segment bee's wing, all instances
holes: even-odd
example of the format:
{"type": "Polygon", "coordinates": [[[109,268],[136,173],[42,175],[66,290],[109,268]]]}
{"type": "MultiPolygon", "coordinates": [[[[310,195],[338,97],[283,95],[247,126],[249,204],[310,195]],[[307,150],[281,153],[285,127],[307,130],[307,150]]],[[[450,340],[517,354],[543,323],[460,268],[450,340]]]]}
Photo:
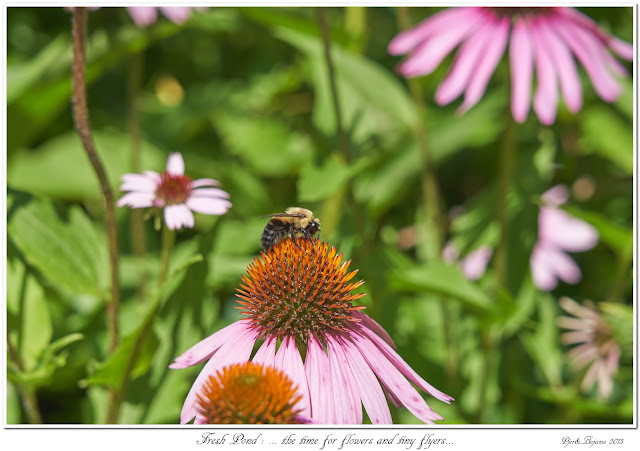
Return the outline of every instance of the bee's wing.
{"type": "Polygon", "coordinates": [[[301,218],[306,217],[302,214],[291,214],[281,213],[278,213],[269,215],[261,216],[260,217],[260,218],[275,217],[296,217],[301,218]]]}

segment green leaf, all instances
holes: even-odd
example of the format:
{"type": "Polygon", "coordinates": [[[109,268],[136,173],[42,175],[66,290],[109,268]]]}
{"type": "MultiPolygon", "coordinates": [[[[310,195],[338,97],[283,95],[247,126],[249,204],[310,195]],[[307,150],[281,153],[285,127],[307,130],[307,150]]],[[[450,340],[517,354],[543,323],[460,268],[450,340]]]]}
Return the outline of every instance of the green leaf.
{"type": "Polygon", "coordinates": [[[537,304],[537,297],[539,293],[535,286],[533,284],[531,277],[527,277],[524,281],[516,299],[514,309],[505,319],[502,325],[503,331],[503,340],[516,333],[528,322],[535,311],[537,304]]]}
{"type": "Polygon", "coordinates": [[[33,275],[29,274],[24,264],[18,258],[7,261],[7,304],[10,311],[15,309],[15,315],[21,320],[16,325],[19,329],[13,331],[15,335],[15,341],[23,367],[28,371],[34,368],[38,358],[49,343],[53,334],[53,328],[43,289],[33,275]]]}
{"type": "Polygon", "coordinates": [[[546,294],[538,294],[538,314],[539,316],[537,328],[532,332],[522,332],[520,336],[522,343],[532,359],[550,386],[555,387],[561,386],[562,382],[561,374],[565,359],[563,354],[558,345],[558,331],[555,323],[557,315],[557,309],[554,301],[551,296],[546,294]]]}
{"type": "Polygon", "coordinates": [[[154,333],[145,327],[150,315],[155,315],[155,309],[151,308],[147,312],[143,320],[141,325],[123,339],[118,347],[109,357],[105,362],[98,364],[95,370],[88,378],[81,382],[82,386],[97,385],[102,385],[114,388],[120,387],[123,382],[125,371],[128,365],[137,342],[140,342],[136,360],[132,367],[130,375],[130,381],[146,373],[150,366],[153,358],[154,353],[158,345],[158,341],[154,333]]]}
{"type": "MultiPolygon", "coordinates": [[[[13,188],[62,199],[77,201],[98,199],[102,197],[97,177],[78,136],[75,132],[69,132],[45,142],[43,145],[32,151],[19,151],[8,162],[7,183],[13,188]]],[[[129,172],[130,135],[114,130],[99,130],[94,132],[95,147],[104,166],[112,188],[116,196],[119,191],[121,174],[129,172]]],[[[162,171],[166,161],[166,153],[145,141],[141,142],[142,168],[162,171]]]]}
{"type": "Polygon", "coordinates": [[[223,285],[234,286],[238,285],[241,279],[241,275],[245,273],[248,266],[252,261],[253,257],[249,255],[244,256],[211,254],[208,261],[210,270],[207,275],[207,284],[214,288],[218,288],[223,285]]]}
{"type": "Polygon", "coordinates": [[[107,283],[107,276],[104,271],[108,264],[103,260],[106,255],[105,241],[98,238],[88,218],[78,207],[70,208],[68,221],[63,221],[55,212],[52,204],[45,200],[34,200],[13,213],[8,224],[9,237],[21,251],[25,259],[52,282],[74,293],[90,294],[100,297],[104,296],[107,283]]]}
{"type": "Polygon", "coordinates": [[[7,380],[6,389],[6,424],[21,424],[21,402],[19,394],[14,384],[7,380]]]}
{"type": "Polygon", "coordinates": [[[607,107],[595,107],[584,111],[580,115],[581,119],[580,123],[582,133],[581,144],[587,151],[594,152],[607,159],[629,174],[633,174],[633,135],[631,125],[625,122],[607,107]]]}
{"type": "Polygon", "coordinates": [[[607,302],[601,302],[598,305],[604,315],[606,322],[611,329],[613,336],[620,346],[622,353],[622,362],[633,363],[633,334],[634,312],[632,307],[627,305],[607,302]]]}
{"type": "Polygon", "coordinates": [[[59,351],[72,343],[84,338],[83,334],[73,333],[57,340],[51,343],[41,352],[33,369],[23,372],[19,371],[13,364],[9,365],[9,370],[7,373],[8,378],[16,383],[20,383],[32,388],[42,387],[48,385],[52,379],[56,370],[65,366],[68,354],[66,351],[56,354],[59,351]]]}
{"type": "Polygon", "coordinates": [[[60,35],[46,46],[35,56],[17,64],[11,64],[7,66],[7,104],[11,104],[13,101],[46,75],[50,74],[52,64],[58,62],[61,58],[69,53],[70,45],[68,36],[60,35]]]}
{"type": "Polygon", "coordinates": [[[337,154],[333,154],[318,167],[309,159],[302,167],[297,187],[298,189],[298,200],[305,202],[313,202],[325,199],[345,186],[353,172],[353,168],[348,167],[337,154]]]}
{"type": "Polygon", "coordinates": [[[193,264],[202,261],[202,255],[192,253],[198,248],[195,239],[174,248],[167,280],[160,290],[151,295],[152,301],[144,306],[145,310],[141,315],[142,319],[132,332],[123,338],[115,351],[103,362],[97,364],[90,376],[81,382],[83,386],[100,385],[117,388],[122,386],[127,371],[129,371],[129,380],[132,381],[148,372],[159,343],[152,326],[163,303],[179,286],[186,273],[187,269],[193,264]]]}
{"type": "MultiPolygon", "coordinates": [[[[352,130],[355,142],[371,135],[394,131],[399,125],[412,130],[419,120],[415,106],[404,87],[396,77],[376,62],[342,48],[334,42],[332,48],[332,56],[343,117],[344,126],[352,130]]],[[[317,100],[314,109],[314,123],[327,134],[335,133],[335,118],[321,39],[316,36],[310,36],[280,25],[276,30],[276,36],[305,53],[311,62],[317,100]]]]}
{"type": "Polygon", "coordinates": [[[427,266],[417,267],[395,273],[391,276],[390,285],[392,289],[416,291],[424,291],[436,293],[451,297],[473,310],[486,312],[491,309],[493,303],[486,293],[466,278],[459,268],[439,262],[434,262],[427,266]]]}
{"type": "Polygon", "coordinates": [[[280,176],[292,173],[305,161],[309,158],[312,153],[311,141],[308,137],[290,130],[283,124],[272,119],[268,118],[251,117],[227,113],[216,113],[212,119],[214,126],[218,129],[230,151],[243,159],[245,163],[257,173],[269,176],[280,176]]]}
{"type": "MultiPolygon", "coordinates": [[[[264,228],[268,222],[268,218],[261,218],[257,217],[238,220],[228,218],[220,223],[216,231],[213,248],[216,255],[243,255],[256,253],[260,247],[260,237],[264,228]]],[[[274,213],[270,211],[263,211],[263,215],[274,213]]]]}

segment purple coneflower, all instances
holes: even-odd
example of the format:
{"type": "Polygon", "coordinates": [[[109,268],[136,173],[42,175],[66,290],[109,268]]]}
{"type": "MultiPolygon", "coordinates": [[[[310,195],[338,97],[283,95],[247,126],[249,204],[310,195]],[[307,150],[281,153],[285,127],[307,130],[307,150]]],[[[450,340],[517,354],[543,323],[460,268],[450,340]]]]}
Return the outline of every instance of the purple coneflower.
{"type": "MultiPolygon", "coordinates": [[[[183,23],[190,17],[192,8],[190,7],[126,7],[127,10],[133,21],[139,26],[146,26],[156,22],[158,13],[157,10],[161,11],[163,15],[173,22],[179,24],[183,23]]],[[[199,10],[206,8],[195,8],[199,10]]]]}
{"type": "Polygon", "coordinates": [[[247,362],[231,365],[219,370],[215,376],[211,375],[204,385],[202,391],[197,395],[196,410],[200,415],[202,424],[303,424],[312,423],[310,419],[299,415],[301,410],[298,405],[302,397],[297,391],[291,380],[281,371],[275,368],[247,361],[247,362]]]}
{"type": "Polygon", "coordinates": [[[607,399],[611,393],[613,386],[613,377],[616,373],[619,365],[621,350],[619,345],[613,336],[611,328],[592,304],[582,305],[567,297],[562,297],[560,301],[560,306],[574,317],[561,316],[557,322],[559,326],[570,331],[561,335],[562,344],[578,344],[568,354],[571,364],[575,370],[581,370],[589,366],[582,381],[581,387],[583,391],[590,391],[596,382],[598,383],[598,397],[602,400],[607,399]]]}
{"type": "Polygon", "coordinates": [[[394,350],[395,345],[384,329],[361,311],[365,306],[353,306],[352,302],[362,297],[364,293],[352,293],[365,282],[349,282],[358,271],[347,272],[350,261],[342,263],[342,255],[336,256],[336,248],[329,249],[328,244],[301,239],[294,242],[287,238],[253,260],[238,290],[239,308],[246,317],[224,328],[198,343],[178,357],[170,367],[176,369],[188,367],[208,360],[188,394],[181,413],[181,423],[186,423],[197,416],[196,422],[202,421],[197,406],[197,395],[211,375],[227,365],[249,360],[278,368],[292,378],[302,397],[300,401],[301,415],[321,424],[361,424],[363,420],[362,404],[373,424],[390,424],[392,420],[385,392],[395,405],[404,406],[423,422],[432,423],[443,418],[430,409],[411,382],[437,399],[449,403],[453,398],[437,390],[420,377],[394,350]],[[252,350],[258,340],[265,340],[252,358],[252,350]]]}
{"type": "Polygon", "coordinates": [[[535,66],[537,82],[533,109],[542,123],[548,125],[555,121],[558,99],[558,82],[568,110],[575,114],[582,107],[582,91],[574,56],[584,67],[598,95],[607,102],[612,102],[621,94],[621,87],[614,77],[627,75],[627,70],[611,55],[610,50],[625,60],[633,60],[633,46],[610,35],[601,29],[589,18],[572,7],[462,7],[448,9],[434,15],[412,29],[399,34],[389,43],[389,52],[395,55],[409,53],[409,57],[399,66],[399,72],[408,78],[432,73],[449,53],[460,45],[451,70],[436,92],[436,102],[441,105],[450,103],[464,92],[464,100],[458,112],[466,112],[480,100],[495,69],[502,57],[508,42],[511,74],[511,108],[514,119],[519,122],[525,122],[530,108],[531,85],[535,66]]]}
{"type": "Polygon", "coordinates": [[[542,196],[543,206],[541,206],[538,218],[538,238],[530,258],[530,264],[534,283],[540,290],[551,291],[556,287],[559,279],[567,283],[574,284],[578,283],[582,276],[580,269],[576,263],[566,252],[577,252],[589,250],[597,244],[598,234],[595,228],[589,224],[571,216],[557,207],[565,203],[568,198],[568,188],[563,185],[558,185],[545,192],[542,196]]]}
{"type": "Polygon", "coordinates": [[[231,204],[228,200],[229,194],[218,188],[210,188],[214,186],[220,186],[218,181],[208,178],[199,179],[192,181],[188,176],[184,175],[184,162],[180,153],[171,153],[168,158],[166,171],[161,174],[154,171],[146,171],[142,174],[129,173],[122,175],[122,182],[121,191],[129,191],[119,199],[117,204],[120,208],[125,205],[135,208],[155,207],[164,209],[164,217],[167,227],[171,230],[194,226],[194,219],[192,211],[213,215],[222,215],[230,208],[231,204]]]}

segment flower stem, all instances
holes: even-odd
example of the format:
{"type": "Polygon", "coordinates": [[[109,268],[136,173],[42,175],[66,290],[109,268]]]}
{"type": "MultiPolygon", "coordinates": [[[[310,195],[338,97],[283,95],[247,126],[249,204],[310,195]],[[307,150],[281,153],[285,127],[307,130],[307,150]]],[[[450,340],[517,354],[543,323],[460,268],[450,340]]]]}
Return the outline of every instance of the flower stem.
{"type": "Polygon", "coordinates": [[[162,288],[166,279],[170,254],[175,242],[175,231],[168,228],[165,223],[163,228],[162,239],[162,250],[160,270],[157,283],[157,289],[153,297],[149,310],[145,314],[143,322],[140,326],[134,339],[133,345],[127,361],[120,384],[115,391],[113,400],[107,412],[107,424],[116,424],[118,420],[120,408],[125,399],[126,393],[131,376],[133,370],[143,344],[162,305],[162,288]]]}
{"type": "MultiPolygon", "coordinates": [[[[42,418],[39,409],[35,390],[20,383],[16,383],[16,386],[19,393],[28,420],[30,424],[42,424],[42,418]]],[[[20,372],[24,372],[24,368],[20,359],[18,352],[9,338],[9,334],[7,329],[7,343],[9,358],[16,366],[20,372]]]]}
{"type": "Polygon", "coordinates": [[[168,269],[169,259],[171,252],[175,242],[175,238],[176,234],[174,230],[169,229],[166,225],[164,225],[162,235],[162,246],[161,263],[160,270],[157,282],[158,289],[160,289],[164,283],[168,269]]]}
{"type": "MultiPolygon", "coordinates": [[[[144,62],[144,53],[142,51],[134,54],[131,58],[131,62],[128,66],[127,85],[127,126],[131,140],[130,157],[130,169],[132,173],[139,173],[141,169],[141,141],[140,118],[138,104],[141,87],[144,62]]],[[[140,209],[131,209],[130,214],[130,237],[132,250],[134,255],[139,258],[143,258],[146,254],[146,237],[144,223],[144,212],[140,209]]],[[[139,277],[137,290],[139,299],[142,300],[146,299],[146,292],[148,273],[142,272],[139,277]]]]}
{"type": "Polygon", "coordinates": [[[497,286],[506,288],[507,278],[508,259],[507,255],[508,251],[508,198],[513,176],[513,170],[515,162],[515,124],[510,111],[508,107],[505,116],[505,129],[502,142],[500,156],[496,205],[496,220],[499,230],[499,239],[496,250],[494,260],[494,266],[496,277],[497,286]]]}
{"type": "Polygon", "coordinates": [[[346,162],[349,162],[349,156],[347,139],[342,124],[342,118],[337,85],[333,63],[331,55],[331,42],[329,28],[326,20],[325,9],[319,6],[316,10],[316,15],[323,41],[324,53],[330,85],[332,100],[336,122],[336,132],[338,139],[338,146],[344,157],[346,162]]]}
{"type": "Polygon", "coordinates": [[[111,351],[116,349],[118,342],[118,324],[117,320],[119,303],[118,258],[117,230],[116,225],[113,195],[104,168],[96,151],[90,129],[86,96],[85,69],[85,46],[87,22],[87,13],[86,8],[75,7],[73,11],[72,28],[73,50],[73,61],[72,70],[73,90],[72,107],[75,126],[86,152],[99,180],[105,202],[106,222],[110,255],[111,281],[111,298],[107,305],[108,331],[110,338],[110,347],[111,351]]]}

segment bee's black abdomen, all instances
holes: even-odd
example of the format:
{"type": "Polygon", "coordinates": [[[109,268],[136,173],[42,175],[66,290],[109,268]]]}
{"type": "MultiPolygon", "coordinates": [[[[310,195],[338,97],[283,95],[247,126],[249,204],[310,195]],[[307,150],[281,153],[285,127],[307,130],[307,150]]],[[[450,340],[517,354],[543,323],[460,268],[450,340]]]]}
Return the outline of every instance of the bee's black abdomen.
{"type": "Polygon", "coordinates": [[[289,234],[289,227],[278,219],[272,218],[267,224],[264,229],[261,238],[261,246],[263,251],[267,251],[281,240],[281,239],[289,234]]]}

